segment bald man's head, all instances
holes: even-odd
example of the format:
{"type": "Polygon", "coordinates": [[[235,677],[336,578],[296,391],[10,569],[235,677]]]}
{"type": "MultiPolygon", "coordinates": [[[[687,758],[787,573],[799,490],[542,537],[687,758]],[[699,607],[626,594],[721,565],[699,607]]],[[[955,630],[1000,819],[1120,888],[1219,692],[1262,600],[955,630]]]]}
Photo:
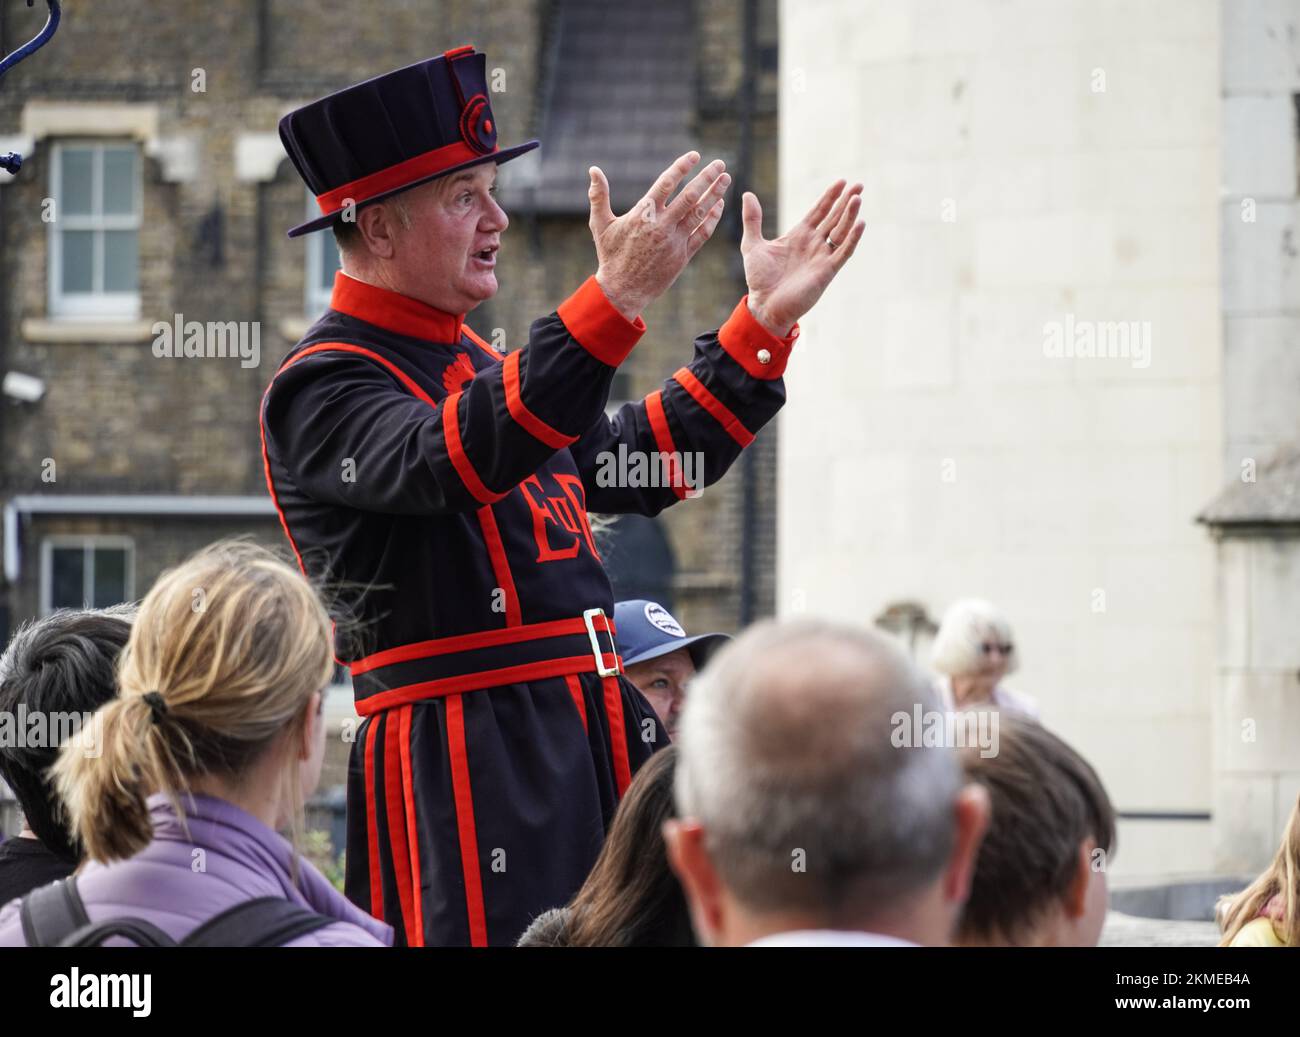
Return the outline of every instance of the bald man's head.
{"type": "Polygon", "coordinates": [[[694,685],[679,730],[680,759],[676,785],[681,815],[696,818],[706,830],[708,850],[720,877],[737,900],[756,910],[798,910],[833,923],[837,917],[859,919],[881,905],[895,906],[937,879],[950,858],[954,837],[954,801],[961,786],[959,760],[950,748],[897,747],[891,739],[896,713],[940,708],[932,689],[892,641],[873,631],[822,622],[761,623],[720,651],[694,685]]]}

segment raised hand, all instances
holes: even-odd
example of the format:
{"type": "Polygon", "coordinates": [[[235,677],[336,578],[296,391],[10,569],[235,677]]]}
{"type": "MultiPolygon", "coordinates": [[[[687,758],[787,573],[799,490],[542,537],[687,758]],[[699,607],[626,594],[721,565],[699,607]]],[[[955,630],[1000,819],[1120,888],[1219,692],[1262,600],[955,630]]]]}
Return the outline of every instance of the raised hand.
{"type": "Polygon", "coordinates": [[[856,221],[863,184],[857,184],[845,191],[845,180],[838,180],[829,187],[804,218],[779,239],[767,240],[762,236],[762,210],[756,195],[745,192],[742,209],[743,231],[741,249],[748,288],[748,305],[755,318],[776,336],[785,337],[796,322],[815,304],[837,273],[853,253],[865,229],[865,221],[856,221]]]}
{"type": "Polygon", "coordinates": [[[590,225],[598,257],[597,281],[611,304],[632,320],[672,285],[689,261],[714,232],[722,216],[725,192],[731,180],[721,159],[711,162],[669,203],[675,188],[700,160],[699,153],[691,151],[675,160],[630,211],[616,218],[610,207],[610,188],[602,171],[593,165],[590,170],[590,225]]]}

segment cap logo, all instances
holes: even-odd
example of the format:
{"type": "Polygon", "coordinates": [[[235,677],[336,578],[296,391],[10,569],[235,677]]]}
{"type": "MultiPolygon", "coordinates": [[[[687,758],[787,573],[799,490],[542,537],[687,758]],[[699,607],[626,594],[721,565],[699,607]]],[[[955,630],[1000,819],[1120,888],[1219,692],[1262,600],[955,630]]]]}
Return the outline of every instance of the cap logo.
{"type": "Polygon", "coordinates": [[[644,609],[645,617],[649,623],[658,629],[672,636],[685,638],[686,634],[684,630],[669,612],[660,605],[653,603],[648,603],[644,609]]]}

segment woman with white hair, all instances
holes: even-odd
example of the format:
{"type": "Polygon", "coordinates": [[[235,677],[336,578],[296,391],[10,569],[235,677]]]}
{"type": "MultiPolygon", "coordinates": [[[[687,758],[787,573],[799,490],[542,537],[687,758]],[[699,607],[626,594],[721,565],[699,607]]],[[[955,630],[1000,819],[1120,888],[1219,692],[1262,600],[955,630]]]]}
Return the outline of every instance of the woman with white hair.
{"type": "Polygon", "coordinates": [[[1011,690],[1001,683],[1004,677],[1018,669],[1018,656],[1010,625],[1005,616],[991,603],[976,599],[966,599],[954,603],[945,614],[934,642],[932,663],[939,676],[936,686],[948,709],[1006,709],[1037,719],[1038,707],[1033,697],[1011,690]]]}

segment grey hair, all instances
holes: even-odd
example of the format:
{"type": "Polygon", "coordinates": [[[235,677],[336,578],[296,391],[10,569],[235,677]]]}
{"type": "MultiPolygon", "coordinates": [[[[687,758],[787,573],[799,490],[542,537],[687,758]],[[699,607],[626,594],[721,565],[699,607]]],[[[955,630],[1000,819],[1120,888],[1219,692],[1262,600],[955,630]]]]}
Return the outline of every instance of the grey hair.
{"type": "MultiPolygon", "coordinates": [[[[45,616],[27,620],[15,631],[0,657],[0,684],[6,683],[18,673],[28,668],[30,659],[44,650],[46,642],[69,636],[81,636],[86,629],[111,629],[119,623],[124,641],[138,613],[138,603],[130,602],[103,607],[82,609],[60,608],[45,616]]],[[[72,686],[81,686],[83,673],[74,670],[64,676],[72,686]]],[[[74,664],[84,661],[70,655],[67,662],[74,664]]]]}
{"type": "Polygon", "coordinates": [[[680,815],[700,821],[710,856],[729,892],[753,910],[804,910],[826,920],[850,922],[890,911],[934,882],[949,860],[955,840],[955,801],[962,784],[959,759],[951,747],[895,747],[890,735],[898,712],[935,711],[940,705],[929,684],[890,639],[874,631],[820,621],[766,622],[759,623],[721,650],[693,684],[680,725],[675,793],[680,815]]]}
{"type": "MultiPolygon", "coordinates": [[[[979,599],[964,599],[953,603],[945,613],[932,646],[932,665],[938,672],[951,676],[959,676],[977,672],[981,667],[981,644],[992,636],[1004,643],[1014,644],[1014,636],[1010,623],[1002,612],[990,602],[979,599]]],[[[1019,650],[1018,645],[1007,660],[1007,673],[1015,672],[1019,667],[1019,650]]]]}
{"type": "Polygon", "coordinates": [[[29,745],[23,740],[0,740],[0,779],[12,790],[23,812],[26,824],[50,852],[68,861],[80,860],[84,851],[68,825],[63,805],[47,772],[59,757],[59,741],[78,732],[85,717],[97,711],[117,695],[117,661],[131,634],[138,607],[132,604],[99,609],[62,609],[21,625],[0,657],[0,715],[12,715],[22,709],[45,716],[52,729],[67,732],[29,745]],[[59,716],[76,725],[69,728],[55,722],[59,716]]]}
{"type": "Polygon", "coordinates": [[[388,200],[395,210],[399,222],[403,228],[409,230],[412,225],[412,219],[409,207],[405,199],[399,193],[388,200]]]}
{"type": "MultiPolygon", "coordinates": [[[[361,234],[355,221],[344,221],[340,219],[333,224],[333,231],[337,248],[342,255],[346,255],[361,243],[361,234]]],[[[391,205],[402,228],[409,231],[413,222],[408,202],[403,196],[403,191],[375,204],[386,204],[391,205]]]]}
{"type": "Polygon", "coordinates": [[[616,529],[618,516],[609,514],[588,513],[588,520],[589,526],[603,556],[608,548],[613,545],[613,537],[616,529]]]}

